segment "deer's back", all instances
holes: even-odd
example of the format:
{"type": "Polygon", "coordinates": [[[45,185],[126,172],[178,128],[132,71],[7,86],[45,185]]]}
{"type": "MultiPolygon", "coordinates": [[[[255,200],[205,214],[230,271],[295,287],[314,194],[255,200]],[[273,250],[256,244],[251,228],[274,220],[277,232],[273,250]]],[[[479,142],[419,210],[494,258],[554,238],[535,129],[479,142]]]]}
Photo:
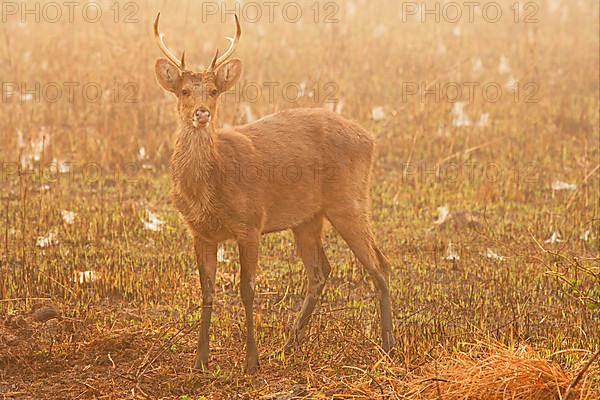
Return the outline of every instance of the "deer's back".
{"type": "Polygon", "coordinates": [[[250,124],[239,126],[221,135],[231,147],[239,144],[249,152],[246,156],[249,161],[254,155],[262,160],[271,160],[286,164],[292,163],[305,165],[313,162],[334,164],[347,167],[353,164],[371,164],[373,153],[374,141],[371,134],[354,122],[346,119],[337,114],[318,108],[306,108],[302,109],[293,109],[270,115],[250,124]],[[239,140],[236,144],[233,136],[237,136],[239,140]]]}
{"type": "Polygon", "coordinates": [[[253,123],[219,131],[217,145],[221,157],[222,173],[225,177],[219,195],[226,209],[232,210],[232,219],[255,218],[263,220],[248,223],[261,223],[266,231],[276,231],[294,226],[329,207],[345,203],[363,202],[368,198],[369,180],[374,147],[372,135],[358,125],[334,113],[315,108],[290,110],[268,116],[253,123]]]}

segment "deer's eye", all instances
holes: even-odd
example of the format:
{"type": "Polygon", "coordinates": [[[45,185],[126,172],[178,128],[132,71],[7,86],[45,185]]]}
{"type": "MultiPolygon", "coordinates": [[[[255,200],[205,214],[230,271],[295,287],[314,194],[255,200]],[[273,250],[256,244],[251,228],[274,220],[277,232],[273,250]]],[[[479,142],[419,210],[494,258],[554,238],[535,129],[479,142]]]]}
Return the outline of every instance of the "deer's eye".
{"type": "Polygon", "coordinates": [[[210,93],[212,96],[216,96],[218,94],[218,90],[216,89],[214,89],[210,91],[210,93]]]}
{"type": "Polygon", "coordinates": [[[190,95],[190,91],[187,89],[183,89],[182,91],[182,95],[184,96],[188,96],[190,95]]]}

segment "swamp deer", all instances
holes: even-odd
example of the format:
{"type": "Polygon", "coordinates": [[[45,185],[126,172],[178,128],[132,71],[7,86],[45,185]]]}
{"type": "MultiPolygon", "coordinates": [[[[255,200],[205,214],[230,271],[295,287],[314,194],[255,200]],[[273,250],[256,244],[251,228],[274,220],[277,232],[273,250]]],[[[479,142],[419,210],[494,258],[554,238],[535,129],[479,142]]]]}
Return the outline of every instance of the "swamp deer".
{"type": "Polygon", "coordinates": [[[195,368],[204,369],[208,366],[210,324],[214,294],[218,243],[230,239],[237,240],[241,269],[240,290],[246,317],[246,368],[249,373],[255,372],[259,364],[254,332],[253,305],[260,235],[292,228],[300,257],[306,269],[308,285],[300,314],[291,331],[284,350],[289,350],[301,339],[331,270],[322,245],[323,222],[326,217],[341,235],[373,279],[379,294],[383,350],[389,352],[394,345],[391,304],[388,286],[390,269],[388,261],[377,246],[371,229],[369,195],[369,186],[374,150],[374,139],[368,131],[334,113],[319,109],[293,109],[268,116],[250,124],[217,130],[214,125],[218,97],[236,84],[241,74],[241,61],[231,57],[241,37],[241,27],[236,14],[236,34],[226,52],[220,56],[218,50],[207,69],[197,72],[186,69],[183,52],[180,60],[168,49],[159,30],[159,12],[154,23],[154,32],[160,48],[166,59],[157,59],[154,72],[161,87],[177,96],[179,128],[171,164],[174,202],[191,230],[199,271],[202,295],[201,329],[199,334],[195,368]]]}

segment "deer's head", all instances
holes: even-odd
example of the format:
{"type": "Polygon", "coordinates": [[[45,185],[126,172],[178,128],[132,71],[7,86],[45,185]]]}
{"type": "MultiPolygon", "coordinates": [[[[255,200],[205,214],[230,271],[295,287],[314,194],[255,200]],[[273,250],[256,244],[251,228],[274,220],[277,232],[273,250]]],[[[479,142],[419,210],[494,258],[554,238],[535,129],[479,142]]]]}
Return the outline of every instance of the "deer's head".
{"type": "Polygon", "coordinates": [[[235,38],[226,38],[231,42],[228,49],[220,58],[218,48],[209,68],[196,72],[185,69],[185,51],[179,59],[168,49],[164,42],[164,36],[159,30],[158,26],[160,14],[158,12],[154,24],[154,32],[160,48],[166,58],[157,59],[155,66],[155,71],[157,79],[162,88],[177,95],[179,116],[184,126],[192,126],[196,128],[204,128],[210,125],[216,112],[217,101],[220,95],[231,88],[239,79],[241,72],[241,62],[238,58],[230,59],[239,41],[241,34],[241,29],[238,17],[235,15],[236,25],[236,33],[235,38]]]}

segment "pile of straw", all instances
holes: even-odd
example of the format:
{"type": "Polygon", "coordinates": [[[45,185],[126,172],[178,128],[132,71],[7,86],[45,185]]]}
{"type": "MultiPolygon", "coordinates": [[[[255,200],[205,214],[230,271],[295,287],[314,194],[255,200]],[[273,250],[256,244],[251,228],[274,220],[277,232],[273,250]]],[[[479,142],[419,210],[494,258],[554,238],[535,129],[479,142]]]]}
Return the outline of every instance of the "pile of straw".
{"type": "Polygon", "coordinates": [[[461,353],[444,362],[437,363],[435,367],[411,382],[409,398],[414,399],[465,400],[502,400],[506,399],[525,400],[583,400],[600,398],[597,389],[600,370],[595,362],[600,352],[589,358],[578,368],[570,372],[562,369],[558,363],[543,359],[529,351],[496,348],[483,355],[478,352],[461,353]]]}

